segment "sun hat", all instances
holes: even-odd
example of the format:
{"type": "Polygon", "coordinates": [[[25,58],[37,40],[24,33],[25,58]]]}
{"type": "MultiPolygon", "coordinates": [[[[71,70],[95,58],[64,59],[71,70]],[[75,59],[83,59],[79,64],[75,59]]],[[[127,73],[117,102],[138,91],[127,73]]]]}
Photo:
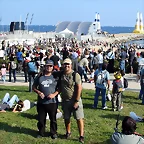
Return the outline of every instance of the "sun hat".
{"type": "Polygon", "coordinates": [[[67,58],[63,61],[63,64],[68,63],[68,64],[72,64],[72,63],[71,59],[67,58]]]}

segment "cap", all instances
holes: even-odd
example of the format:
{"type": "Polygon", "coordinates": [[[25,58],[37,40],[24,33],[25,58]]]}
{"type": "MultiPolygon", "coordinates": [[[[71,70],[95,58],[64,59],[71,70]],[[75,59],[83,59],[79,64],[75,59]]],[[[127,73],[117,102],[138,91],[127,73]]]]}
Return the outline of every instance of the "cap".
{"type": "Polygon", "coordinates": [[[67,58],[63,61],[63,65],[65,63],[72,64],[72,63],[71,59],[67,58]]]}
{"type": "Polygon", "coordinates": [[[47,60],[45,63],[45,65],[54,65],[53,61],[51,60],[47,60]]]}

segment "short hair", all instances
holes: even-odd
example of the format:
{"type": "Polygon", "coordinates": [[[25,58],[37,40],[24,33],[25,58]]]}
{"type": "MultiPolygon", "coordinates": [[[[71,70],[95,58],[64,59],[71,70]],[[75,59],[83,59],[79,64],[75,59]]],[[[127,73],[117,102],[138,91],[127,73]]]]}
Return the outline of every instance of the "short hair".
{"type": "Polygon", "coordinates": [[[130,117],[128,116],[127,116],[123,119],[122,124],[122,133],[128,135],[133,134],[135,132],[136,128],[136,121],[130,117]]]}
{"type": "Polygon", "coordinates": [[[108,62],[104,62],[102,65],[102,70],[106,70],[108,66],[108,62]]]}

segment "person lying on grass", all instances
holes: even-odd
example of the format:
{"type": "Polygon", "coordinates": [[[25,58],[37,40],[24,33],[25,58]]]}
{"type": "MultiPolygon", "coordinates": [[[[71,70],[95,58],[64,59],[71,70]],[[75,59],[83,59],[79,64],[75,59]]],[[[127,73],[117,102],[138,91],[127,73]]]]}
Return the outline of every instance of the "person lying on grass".
{"type": "Polygon", "coordinates": [[[0,105],[0,112],[6,112],[6,110],[8,110],[12,108],[15,102],[17,103],[19,100],[18,96],[17,95],[13,95],[12,99],[11,97],[10,99],[10,94],[8,93],[6,93],[3,99],[1,104],[0,105]]]}
{"type": "Polygon", "coordinates": [[[20,112],[18,111],[22,112],[27,110],[33,107],[34,105],[34,103],[32,103],[28,100],[23,101],[19,100],[18,96],[16,95],[15,95],[11,98],[10,99],[10,94],[8,93],[6,93],[3,99],[1,104],[0,105],[0,112],[6,112],[6,110],[8,110],[12,109],[15,102],[16,102],[16,105],[14,107],[13,112],[20,112]]]}

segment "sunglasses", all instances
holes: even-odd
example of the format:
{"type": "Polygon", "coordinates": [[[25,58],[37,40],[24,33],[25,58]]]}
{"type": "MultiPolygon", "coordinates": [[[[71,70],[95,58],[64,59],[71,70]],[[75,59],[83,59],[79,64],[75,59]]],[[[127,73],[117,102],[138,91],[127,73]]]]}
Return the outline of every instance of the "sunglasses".
{"type": "Polygon", "coordinates": [[[53,67],[53,65],[46,65],[46,67],[53,67]]]}

